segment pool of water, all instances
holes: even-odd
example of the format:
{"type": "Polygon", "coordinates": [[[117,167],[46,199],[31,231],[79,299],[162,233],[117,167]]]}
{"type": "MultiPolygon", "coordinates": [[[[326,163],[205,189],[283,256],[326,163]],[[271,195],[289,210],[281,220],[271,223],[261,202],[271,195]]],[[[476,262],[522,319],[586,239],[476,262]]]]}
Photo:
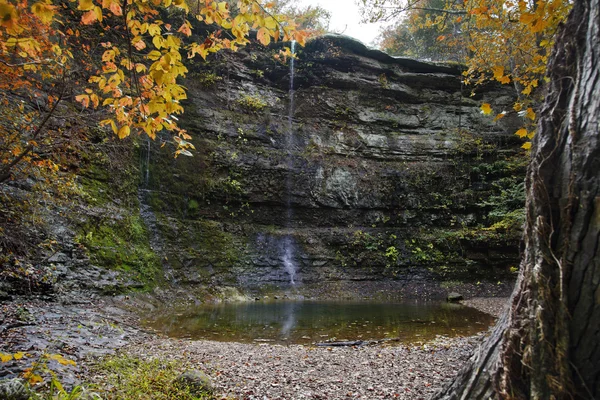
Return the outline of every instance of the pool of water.
{"type": "Polygon", "coordinates": [[[374,340],[389,338],[396,338],[405,343],[429,340],[437,335],[460,336],[472,335],[488,328],[494,322],[492,317],[475,309],[459,305],[440,302],[368,303],[346,302],[281,301],[273,302],[239,303],[195,306],[182,309],[161,309],[143,317],[143,323],[147,326],[174,338],[203,339],[222,341],[296,343],[308,344],[327,341],[374,340]]]}

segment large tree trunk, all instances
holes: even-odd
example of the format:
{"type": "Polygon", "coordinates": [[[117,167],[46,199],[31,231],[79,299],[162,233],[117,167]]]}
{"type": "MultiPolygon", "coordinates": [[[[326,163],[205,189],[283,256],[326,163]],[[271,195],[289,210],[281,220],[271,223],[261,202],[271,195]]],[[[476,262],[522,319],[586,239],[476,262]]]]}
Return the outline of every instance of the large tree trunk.
{"type": "Polygon", "coordinates": [[[549,67],[549,87],[533,143],[532,158],[527,175],[527,220],[524,235],[525,248],[520,273],[508,312],[498,323],[492,334],[468,366],[451,385],[436,395],[434,399],[600,399],[600,141],[600,0],[576,0],[574,7],[557,40],[549,67]]]}

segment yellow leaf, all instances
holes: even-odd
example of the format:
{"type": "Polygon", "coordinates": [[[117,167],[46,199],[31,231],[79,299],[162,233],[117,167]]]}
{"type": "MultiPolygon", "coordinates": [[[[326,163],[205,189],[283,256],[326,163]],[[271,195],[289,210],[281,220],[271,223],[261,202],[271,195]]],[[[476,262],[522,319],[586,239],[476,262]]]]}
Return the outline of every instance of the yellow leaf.
{"type": "Polygon", "coordinates": [[[162,55],[159,51],[155,50],[154,50],[149,53],[148,52],[147,58],[153,61],[154,61],[158,60],[161,56],[162,55]]]}
{"type": "Polygon", "coordinates": [[[32,13],[38,17],[43,23],[49,24],[53,19],[55,13],[54,9],[55,7],[49,4],[42,2],[38,2],[31,7],[32,13]]]}
{"type": "Polygon", "coordinates": [[[483,103],[481,107],[480,106],[481,111],[484,115],[488,115],[491,114],[492,110],[492,109],[489,103],[483,103]]]}
{"type": "Polygon", "coordinates": [[[266,28],[272,30],[278,29],[277,28],[277,21],[272,17],[267,17],[269,18],[265,18],[264,23],[266,28]]]}
{"type": "Polygon", "coordinates": [[[527,142],[525,143],[521,146],[521,147],[526,150],[532,149],[531,148],[531,142],[527,142]]]}
{"type": "Polygon", "coordinates": [[[516,112],[522,111],[521,110],[522,108],[522,104],[517,102],[518,103],[514,103],[513,108],[516,112]]]}
{"type": "Polygon", "coordinates": [[[24,357],[26,353],[22,352],[18,352],[13,355],[13,356],[15,360],[19,360],[23,358],[24,357]]]}
{"type": "Polygon", "coordinates": [[[125,125],[119,129],[117,134],[119,138],[119,139],[123,139],[129,136],[130,134],[130,130],[129,126],[125,125]]]}
{"type": "Polygon", "coordinates": [[[6,27],[8,34],[17,34],[23,31],[23,28],[19,24],[18,17],[18,13],[16,9],[12,4],[2,1],[0,4],[0,26],[6,27]]]}
{"type": "Polygon", "coordinates": [[[161,31],[160,30],[160,26],[156,24],[152,24],[148,26],[148,32],[151,36],[155,36],[160,35],[161,31]]]}
{"type": "Polygon", "coordinates": [[[154,36],[152,40],[152,41],[154,45],[157,49],[161,49],[163,46],[163,42],[164,42],[162,37],[160,36],[154,36]]]}
{"type": "Polygon", "coordinates": [[[100,122],[100,123],[102,126],[106,125],[110,125],[114,133],[117,134],[118,131],[115,123],[114,120],[110,119],[108,119],[100,122]]]}
{"type": "Polygon", "coordinates": [[[88,11],[93,9],[95,6],[93,2],[93,0],[79,0],[78,10],[84,11],[88,11]]]}
{"type": "Polygon", "coordinates": [[[223,13],[228,11],[229,6],[228,6],[227,2],[222,1],[224,2],[218,2],[218,10],[223,13]]]}
{"type": "Polygon", "coordinates": [[[8,354],[0,353],[0,361],[3,362],[7,362],[12,360],[13,358],[14,357],[10,354],[8,354]]]}
{"type": "Polygon", "coordinates": [[[525,128],[521,128],[516,132],[514,133],[521,138],[523,138],[527,136],[527,130],[525,128]]]}

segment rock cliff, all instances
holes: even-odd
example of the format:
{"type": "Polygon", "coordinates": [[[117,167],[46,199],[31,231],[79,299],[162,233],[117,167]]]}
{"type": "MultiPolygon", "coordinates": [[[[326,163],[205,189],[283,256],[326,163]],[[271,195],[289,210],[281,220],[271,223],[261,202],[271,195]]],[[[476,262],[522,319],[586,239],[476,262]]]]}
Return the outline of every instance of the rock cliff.
{"type": "Polygon", "coordinates": [[[414,293],[422,281],[506,280],[518,258],[520,208],[524,197],[521,185],[525,162],[518,138],[512,134],[520,122],[509,115],[497,122],[479,112],[483,101],[500,111],[511,104],[511,90],[496,86],[472,89],[461,85],[461,67],[394,58],[342,36],[325,36],[309,42],[294,61],[293,82],[290,66],[272,59],[276,49],[250,48],[191,65],[188,80],[189,98],[182,122],[194,138],[195,156],[174,158],[156,143],[141,146],[144,182],[140,197],[153,246],[159,253],[170,280],[181,287],[233,287],[256,290],[317,287],[325,291],[355,282],[397,283],[398,290],[414,293]]]}

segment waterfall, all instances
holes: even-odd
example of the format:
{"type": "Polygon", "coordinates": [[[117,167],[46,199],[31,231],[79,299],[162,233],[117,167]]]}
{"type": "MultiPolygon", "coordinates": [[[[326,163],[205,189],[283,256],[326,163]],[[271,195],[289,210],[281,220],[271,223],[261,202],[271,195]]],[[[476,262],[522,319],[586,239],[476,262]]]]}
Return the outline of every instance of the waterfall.
{"type": "Polygon", "coordinates": [[[147,141],[146,160],[145,172],[144,177],[144,188],[148,189],[149,181],[149,174],[150,154],[150,139],[148,136],[147,141]]]}
{"type": "Polygon", "coordinates": [[[294,246],[292,238],[288,236],[284,241],[284,249],[283,262],[285,271],[288,273],[290,280],[290,285],[295,285],[296,271],[296,267],[293,260],[294,246]]]}
{"type": "Polygon", "coordinates": [[[167,259],[165,252],[166,244],[163,239],[158,224],[157,217],[148,201],[151,191],[149,187],[149,182],[150,172],[149,167],[150,163],[151,143],[150,138],[148,138],[145,153],[140,154],[141,171],[142,179],[138,192],[138,199],[140,206],[140,215],[149,232],[149,243],[151,248],[156,255],[160,257],[164,276],[167,281],[173,284],[177,283],[173,270],[167,259]]]}
{"type": "MultiPolygon", "coordinates": [[[[291,45],[292,56],[290,60],[290,75],[289,96],[288,119],[288,130],[286,136],[287,166],[286,181],[286,227],[289,231],[291,227],[291,222],[293,214],[291,202],[292,179],[293,161],[292,153],[293,143],[293,126],[294,104],[294,62],[295,46],[296,42],[292,40],[291,45]]],[[[294,242],[288,231],[288,235],[283,242],[283,264],[285,272],[289,275],[289,282],[293,287],[296,283],[296,274],[297,268],[294,261],[294,242]]]]}

